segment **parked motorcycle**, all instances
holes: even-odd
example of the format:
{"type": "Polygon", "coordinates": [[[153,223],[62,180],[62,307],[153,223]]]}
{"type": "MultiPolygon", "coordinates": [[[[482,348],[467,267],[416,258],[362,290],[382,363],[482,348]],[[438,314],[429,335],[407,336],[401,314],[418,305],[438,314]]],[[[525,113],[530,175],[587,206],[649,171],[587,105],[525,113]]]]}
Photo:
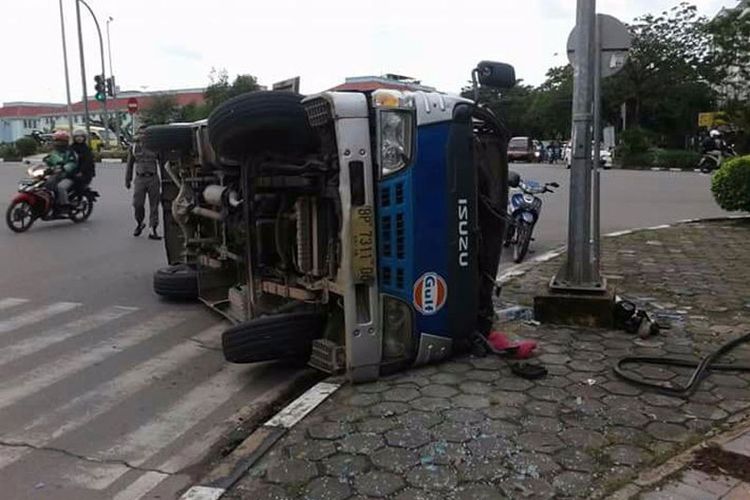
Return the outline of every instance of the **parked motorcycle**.
{"type": "Polygon", "coordinates": [[[702,173],[709,173],[719,169],[727,160],[738,156],[733,147],[733,146],[728,145],[721,151],[717,150],[704,153],[699,163],[698,167],[702,173]]]}
{"type": "Polygon", "coordinates": [[[20,233],[27,231],[38,218],[44,221],[71,219],[74,223],[82,223],[90,217],[95,201],[99,198],[99,193],[87,187],[75,185],[71,190],[69,200],[72,206],[69,210],[61,211],[57,206],[55,188],[49,184],[50,177],[56,173],[56,169],[42,165],[29,167],[27,171],[29,178],[20,180],[18,190],[6,212],[6,224],[13,232],[20,233]]]}
{"type": "Polygon", "coordinates": [[[515,193],[510,197],[508,211],[510,218],[504,243],[506,247],[513,245],[513,258],[516,263],[522,262],[527,253],[532,239],[533,231],[541,213],[542,201],[537,195],[547,193],[555,193],[551,188],[559,188],[559,184],[555,182],[543,184],[530,180],[524,181],[515,175],[515,181],[509,185],[513,188],[517,188],[520,192],[515,193]]]}

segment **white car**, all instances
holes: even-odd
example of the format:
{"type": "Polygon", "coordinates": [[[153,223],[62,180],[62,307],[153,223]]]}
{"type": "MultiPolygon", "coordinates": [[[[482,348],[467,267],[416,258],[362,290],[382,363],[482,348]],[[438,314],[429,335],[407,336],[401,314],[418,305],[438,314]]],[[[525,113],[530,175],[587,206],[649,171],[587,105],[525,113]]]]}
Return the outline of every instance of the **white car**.
{"type": "MultiPolygon", "coordinates": [[[[613,154],[611,148],[602,147],[600,150],[600,167],[604,169],[608,169],[612,168],[613,164],[613,154]]],[[[566,168],[570,169],[572,161],[572,148],[571,143],[567,143],[564,147],[563,155],[563,159],[566,165],[566,168]]],[[[592,147],[592,160],[594,155],[593,146],[592,147]]]]}

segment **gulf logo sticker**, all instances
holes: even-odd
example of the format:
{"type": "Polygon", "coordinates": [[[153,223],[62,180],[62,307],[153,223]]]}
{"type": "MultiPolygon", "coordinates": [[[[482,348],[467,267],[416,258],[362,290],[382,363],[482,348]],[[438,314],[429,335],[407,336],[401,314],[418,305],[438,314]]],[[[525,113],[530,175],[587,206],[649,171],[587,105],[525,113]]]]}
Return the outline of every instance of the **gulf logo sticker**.
{"type": "Polygon", "coordinates": [[[432,272],[428,272],[421,276],[415,283],[413,289],[413,303],[418,312],[424,315],[434,315],[444,306],[447,300],[447,285],[445,281],[439,274],[432,272]]]}

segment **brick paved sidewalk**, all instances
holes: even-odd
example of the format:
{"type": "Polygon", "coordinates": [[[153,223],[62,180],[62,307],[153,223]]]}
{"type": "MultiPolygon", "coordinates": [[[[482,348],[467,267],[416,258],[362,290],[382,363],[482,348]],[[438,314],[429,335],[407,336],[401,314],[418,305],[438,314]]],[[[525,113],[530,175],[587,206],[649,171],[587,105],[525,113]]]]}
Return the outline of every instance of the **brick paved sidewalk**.
{"type": "Polygon", "coordinates": [[[684,466],[664,479],[659,477],[658,486],[644,487],[638,492],[640,480],[628,488],[642,500],[675,500],[690,499],[713,500],[750,500],[750,429],[746,428],[735,436],[699,447],[687,455],[684,466]]]}
{"type": "MultiPolygon", "coordinates": [[[[631,482],[642,471],[654,467],[715,432],[740,423],[750,408],[750,374],[712,373],[688,401],[642,391],[618,380],[611,371],[615,360],[627,355],[699,356],[750,330],[750,221],[691,224],[655,231],[645,231],[604,241],[604,270],[618,293],[633,298],[673,326],[658,337],[644,341],[622,332],[538,326],[517,321],[501,328],[541,342],[541,360],[551,372],[546,378],[532,383],[512,375],[505,362],[494,357],[466,357],[388,377],[372,384],[345,386],[287,434],[227,496],[258,500],[296,498],[320,499],[375,498],[403,499],[600,498],[631,482]]],[[[509,283],[502,295],[505,302],[530,304],[534,293],[545,285],[561,264],[557,259],[533,268],[528,274],[509,283]]],[[[638,373],[657,381],[683,380],[688,370],[645,367],[638,373]]],[[[750,363],[750,344],[735,350],[725,361],[750,363]]]]}

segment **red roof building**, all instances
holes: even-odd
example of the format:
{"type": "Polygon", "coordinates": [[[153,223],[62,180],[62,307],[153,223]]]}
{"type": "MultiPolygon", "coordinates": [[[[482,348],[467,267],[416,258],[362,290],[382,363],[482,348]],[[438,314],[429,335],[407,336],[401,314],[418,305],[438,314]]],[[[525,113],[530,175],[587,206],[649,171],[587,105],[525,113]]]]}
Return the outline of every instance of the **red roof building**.
{"type": "MultiPolygon", "coordinates": [[[[35,131],[51,131],[57,126],[67,126],[68,106],[64,104],[48,103],[14,102],[4,103],[0,110],[0,143],[7,142],[12,142],[35,131]]],[[[134,96],[139,102],[140,110],[148,109],[150,103],[156,96],[165,95],[172,95],[180,107],[193,103],[198,105],[204,102],[204,89],[179,89],[166,91],[148,92],[121,92],[116,98],[107,100],[107,109],[110,113],[115,112],[120,113],[122,118],[125,122],[129,121],[127,110],[127,101],[134,96]]],[[[83,100],[72,104],[72,111],[74,126],[84,124],[84,107],[83,100]]],[[[101,120],[103,104],[90,97],[88,101],[90,118],[94,120],[101,120]]]]}

